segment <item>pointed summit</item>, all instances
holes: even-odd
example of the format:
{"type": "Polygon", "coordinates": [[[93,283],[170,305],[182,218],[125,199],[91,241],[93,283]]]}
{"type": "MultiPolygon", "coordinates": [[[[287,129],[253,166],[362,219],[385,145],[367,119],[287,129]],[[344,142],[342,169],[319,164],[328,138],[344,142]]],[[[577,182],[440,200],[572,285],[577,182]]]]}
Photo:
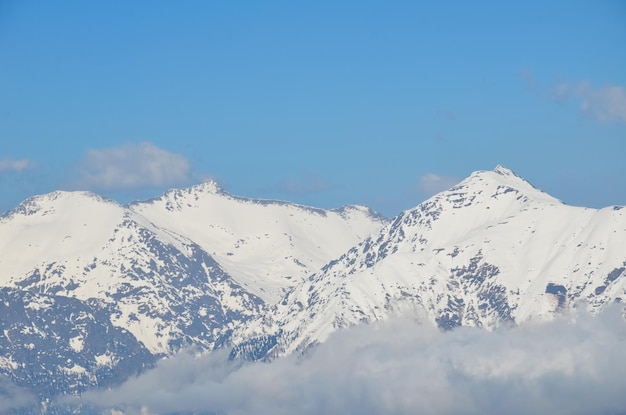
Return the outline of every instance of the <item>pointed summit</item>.
{"type": "Polygon", "coordinates": [[[532,184],[511,170],[501,165],[497,165],[493,171],[478,171],[474,172],[466,179],[450,190],[453,191],[465,190],[474,194],[480,199],[491,200],[499,199],[502,194],[515,193],[518,201],[534,201],[552,204],[562,204],[562,202],[532,185],[532,184]]]}
{"type": "Polygon", "coordinates": [[[216,180],[210,179],[198,184],[194,185],[190,187],[179,189],[171,189],[161,196],[161,198],[165,198],[170,197],[179,198],[185,195],[190,196],[195,196],[195,198],[202,195],[219,195],[226,194],[222,186],[218,184],[216,180]]]}
{"type": "Polygon", "coordinates": [[[208,253],[237,281],[249,291],[266,301],[275,301],[279,299],[283,291],[319,268],[383,226],[387,221],[362,208],[348,208],[338,211],[318,209],[279,201],[251,199],[231,195],[223,190],[215,181],[208,181],[190,188],[179,190],[171,190],[158,199],[147,202],[132,204],[131,210],[171,233],[184,236],[195,242],[208,253]]]}
{"type": "Polygon", "coordinates": [[[191,187],[190,190],[194,193],[202,193],[221,194],[225,193],[224,188],[216,181],[212,179],[209,179],[197,185],[191,187]]]}
{"type": "Polygon", "coordinates": [[[324,342],[333,331],[358,324],[386,319],[402,307],[413,307],[443,330],[461,326],[492,327],[535,319],[550,318],[583,299],[596,311],[621,297],[624,291],[626,261],[619,241],[625,236],[626,218],[619,210],[598,210],[567,206],[537,189],[507,168],[498,165],[493,171],[477,171],[457,185],[402,213],[389,224],[323,267],[293,288],[264,319],[260,329],[251,335],[258,339],[258,349],[268,357],[305,352],[314,344],[324,342]],[[269,351],[267,338],[273,339],[269,351]]]}
{"type": "Polygon", "coordinates": [[[229,196],[219,184],[214,180],[211,179],[201,183],[190,187],[179,189],[170,189],[158,197],[144,201],[137,201],[127,205],[134,210],[140,209],[146,204],[165,203],[168,210],[179,210],[186,206],[187,208],[197,204],[199,200],[209,198],[213,195],[219,196],[224,195],[229,196]]]}
{"type": "Polygon", "coordinates": [[[520,177],[511,170],[500,164],[499,163],[493,171],[495,171],[494,172],[504,176],[511,176],[520,177]]]}

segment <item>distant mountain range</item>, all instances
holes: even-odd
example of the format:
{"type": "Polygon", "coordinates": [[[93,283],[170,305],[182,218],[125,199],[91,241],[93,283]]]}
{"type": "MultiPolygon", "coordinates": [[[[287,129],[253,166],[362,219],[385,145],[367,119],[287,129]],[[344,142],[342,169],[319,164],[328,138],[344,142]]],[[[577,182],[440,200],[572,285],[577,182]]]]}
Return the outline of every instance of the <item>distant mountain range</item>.
{"type": "Polygon", "coordinates": [[[229,195],[214,182],[165,193],[161,198],[123,206],[88,192],[56,192],[29,199],[0,218],[0,377],[7,376],[13,384],[28,389],[42,400],[115,384],[154,365],[158,359],[192,346],[204,354],[222,346],[232,348],[232,358],[267,359],[306,351],[338,329],[384,319],[401,309],[417,310],[445,331],[462,325],[490,328],[535,319],[547,319],[580,303],[594,311],[626,298],[626,210],[618,206],[595,209],[568,206],[540,191],[503,166],[492,171],[478,171],[454,187],[389,220],[362,206],[325,210],[276,201],[254,200],[229,195]]]}
{"type": "Polygon", "coordinates": [[[206,352],[229,343],[231,333],[249,320],[262,314],[288,290],[310,274],[384,225],[388,221],[365,207],[352,206],[330,211],[281,202],[244,199],[225,194],[214,181],[187,189],[170,191],[158,199],[123,206],[88,192],[56,192],[31,198],[0,218],[0,287],[6,310],[0,316],[0,373],[9,376],[16,384],[32,389],[43,397],[80,392],[92,387],[107,386],[151,367],[158,358],[171,355],[183,348],[194,347],[206,352]]]}
{"type": "Polygon", "coordinates": [[[610,302],[622,302],[626,297],[626,210],[617,206],[599,210],[568,206],[534,187],[506,168],[499,166],[493,171],[478,171],[454,187],[405,212],[295,287],[265,315],[246,325],[237,336],[239,343],[234,353],[251,357],[281,356],[306,349],[325,340],[331,332],[353,325],[384,319],[402,307],[419,307],[434,324],[445,330],[463,325],[491,328],[501,324],[514,324],[530,319],[549,319],[556,313],[582,303],[595,312],[610,302]]]}

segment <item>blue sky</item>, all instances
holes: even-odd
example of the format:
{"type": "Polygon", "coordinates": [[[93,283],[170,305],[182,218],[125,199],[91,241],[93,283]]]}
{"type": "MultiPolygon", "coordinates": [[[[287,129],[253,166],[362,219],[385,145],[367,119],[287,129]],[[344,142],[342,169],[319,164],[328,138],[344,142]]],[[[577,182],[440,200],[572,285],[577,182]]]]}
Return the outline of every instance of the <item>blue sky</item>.
{"type": "Polygon", "coordinates": [[[90,190],[123,202],[157,196],[168,188],[191,185],[213,177],[232,194],[250,197],[281,199],[326,208],[363,203],[391,217],[478,170],[489,170],[501,163],[566,203],[594,207],[626,203],[626,3],[619,1],[484,2],[360,1],[326,2],[204,2],[116,1],[106,2],[5,0],[0,2],[0,211],[11,209],[29,196],[57,190],[90,190]]]}

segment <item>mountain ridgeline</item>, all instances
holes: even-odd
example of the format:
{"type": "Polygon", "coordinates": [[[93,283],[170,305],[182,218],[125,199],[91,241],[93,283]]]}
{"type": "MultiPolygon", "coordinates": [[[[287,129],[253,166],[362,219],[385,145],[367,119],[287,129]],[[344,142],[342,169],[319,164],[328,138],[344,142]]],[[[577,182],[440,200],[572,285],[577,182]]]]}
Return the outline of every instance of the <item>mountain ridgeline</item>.
{"type": "Polygon", "coordinates": [[[60,395],[77,394],[90,389],[112,386],[153,366],[160,359],[190,347],[205,353],[227,346],[233,358],[259,360],[306,352],[338,329],[389,318],[401,310],[418,313],[445,331],[460,326],[492,327],[547,319],[578,305],[595,312],[626,297],[626,211],[618,206],[596,209],[569,206],[539,190],[503,166],[492,171],[477,171],[464,181],[389,220],[362,206],[325,210],[283,202],[247,199],[230,195],[213,182],[166,193],[159,198],[123,206],[88,192],[59,192],[33,197],[0,218],[0,375],[46,402],[60,395]]]}
{"type": "Polygon", "coordinates": [[[595,312],[611,302],[621,302],[626,296],[626,211],[617,206],[599,210],[568,206],[535,188],[506,168],[499,166],[493,171],[478,171],[454,187],[401,214],[388,224],[296,286],[266,314],[243,327],[236,336],[241,345],[235,348],[234,355],[271,357],[304,352],[313,345],[322,342],[334,331],[357,324],[384,319],[406,308],[417,310],[442,329],[447,330],[461,325],[493,328],[502,324],[516,324],[532,319],[547,319],[578,304],[595,312]],[[261,353],[255,347],[255,335],[259,336],[261,353]]]}

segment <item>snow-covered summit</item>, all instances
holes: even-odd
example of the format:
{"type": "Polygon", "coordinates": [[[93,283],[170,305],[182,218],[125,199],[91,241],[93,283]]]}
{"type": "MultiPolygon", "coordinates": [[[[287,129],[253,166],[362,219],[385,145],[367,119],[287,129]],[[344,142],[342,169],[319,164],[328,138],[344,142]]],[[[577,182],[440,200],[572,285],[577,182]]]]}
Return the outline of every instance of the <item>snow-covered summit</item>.
{"type": "Polygon", "coordinates": [[[214,182],[207,182],[201,185],[165,193],[162,197],[147,202],[131,204],[128,208],[169,232],[187,237],[197,243],[223,266],[232,277],[251,292],[269,302],[277,301],[286,290],[320,267],[387,223],[386,219],[366,207],[345,207],[333,210],[327,210],[279,201],[245,198],[228,194],[214,182]]]}
{"type": "MultiPolygon", "coordinates": [[[[626,299],[626,215],[622,209],[608,208],[599,210],[568,206],[534,187],[506,168],[499,166],[493,171],[477,171],[457,185],[402,213],[386,226],[326,265],[318,272],[290,291],[268,316],[237,335],[241,346],[234,351],[254,350],[254,336],[261,336],[261,347],[267,349],[268,338],[273,338],[268,355],[279,355],[305,350],[313,344],[323,342],[332,331],[355,324],[384,319],[401,303],[423,308],[433,322],[445,329],[461,325],[492,327],[502,323],[548,318],[582,300],[594,311],[609,303],[626,299]]],[[[252,354],[262,355],[257,349],[252,354]]]]}
{"type": "Polygon", "coordinates": [[[523,178],[511,170],[501,165],[497,165],[493,171],[477,171],[473,173],[466,179],[450,190],[453,190],[457,188],[471,186],[475,192],[480,193],[484,191],[492,194],[488,195],[493,198],[498,198],[499,194],[510,192],[516,192],[516,196],[521,200],[526,201],[530,200],[539,201],[550,203],[561,203],[559,200],[538,189],[523,178]]]}
{"type": "Polygon", "coordinates": [[[161,198],[124,206],[89,192],[55,192],[30,198],[0,219],[0,286],[42,294],[62,296],[97,304],[107,310],[113,324],[129,331],[153,354],[169,354],[188,344],[208,350],[225,340],[233,328],[261,312],[267,302],[280,297],[283,290],[294,285],[306,275],[384,225],[384,221],[365,209],[358,208],[337,212],[283,203],[264,203],[229,195],[215,182],[210,181],[190,188],[167,191],[161,198]]]}
{"type": "Polygon", "coordinates": [[[524,179],[503,166],[499,165],[492,171],[477,171],[453,187],[437,194],[417,206],[402,213],[390,223],[389,234],[404,238],[404,232],[415,233],[428,228],[428,239],[432,242],[440,240],[444,243],[464,238],[469,234],[503,220],[508,217],[538,206],[563,205],[559,200],[536,188],[524,179]]]}
{"type": "Polygon", "coordinates": [[[0,373],[28,382],[34,371],[40,385],[46,385],[53,373],[70,386],[53,387],[57,394],[107,382],[103,376],[140,370],[159,356],[168,355],[190,345],[206,351],[234,342],[234,354],[257,358],[303,351],[342,327],[384,319],[401,307],[419,308],[442,330],[462,325],[489,327],[551,317],[583,301],[593,311],[626,299],[626,209],[611,207],[598,210],[564,205],[501,165],[492,171],[475,172],[462,182],[388,221],[363,205],[327,210],[278,201],[251,199],[230,195],[212,180],[186,189],[171,190],[156,199],[124,206],[87,192],[56,192],[31,198],[0,218],[0,291],[7,312],[0,317],[1,328],[10,356],[0,358],[0,373]],[[80,371],[80,376],[62,378],[67,371],[80,371]]]}
{"type": "Polygon", "coordinates": [[[116,201],[111,200],[89,191],[55,191],[50,193],[33,196],[20,203],[16,208],[8,211],[0,216],[0,220],[6,219],[18,215],[25,216],[39,214],[50,214],[57,210],[63,210],[69,206],[83,206],[87,208],[101,204],[106,204],[121,207],[116,201]]]}
{"type": "Polygon", "coordinates": [[[484,208],[502,210],[508,208],[516,209],[525,204],[534,202],[552,204],[562,204],[559,200],[538,189],[520,176],[505,167],[498,165],[493,171],[477,171],[453,187],[436,195],[433,199],[450,204],[454,208],[466,207],[472,205],[480,205],[484,208]]]}
{"type": "Polygon", "coordinates": [[[212,180],[207,180],[197,185],[193,186],[188,190],[193,193],[224,193],[224,189],[217,181],[210,179],[212,180]]]}
{"type": "Polygon", "coordinates": [[[214,180],[208,180],[198,184],[187,188],[175,189],[171,189],[155,200],[161,200],[165,199],[170,201],[178,199],[190,201],[193,200],[197,200],[207,195],[216,195],[225,194],[223,187],[214,180]]]}

